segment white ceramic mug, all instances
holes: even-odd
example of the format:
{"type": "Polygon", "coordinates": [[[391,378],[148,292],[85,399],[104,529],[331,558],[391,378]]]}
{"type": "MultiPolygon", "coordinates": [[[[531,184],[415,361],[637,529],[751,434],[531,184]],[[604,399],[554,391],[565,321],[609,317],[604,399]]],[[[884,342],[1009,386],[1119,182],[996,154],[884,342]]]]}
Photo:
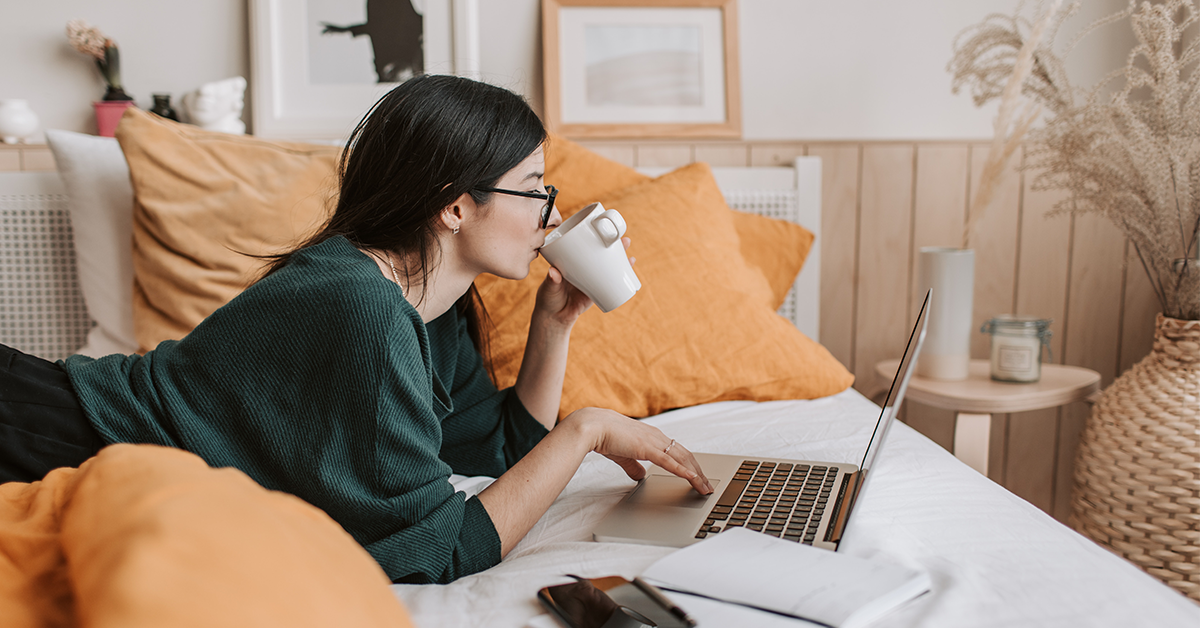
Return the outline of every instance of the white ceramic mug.
{"type": "Polygon", "coordinates": [[[609,312],[626,302],[641,288],[641,284],[630,263],[621,240],[626,231],[626,222],[616,210],[607,210],[599,203],[593,203],[578,212],[548,235],[541,249],[542,256],[562,273],[563,277],[594,301],[603,312],[609,312]]]}

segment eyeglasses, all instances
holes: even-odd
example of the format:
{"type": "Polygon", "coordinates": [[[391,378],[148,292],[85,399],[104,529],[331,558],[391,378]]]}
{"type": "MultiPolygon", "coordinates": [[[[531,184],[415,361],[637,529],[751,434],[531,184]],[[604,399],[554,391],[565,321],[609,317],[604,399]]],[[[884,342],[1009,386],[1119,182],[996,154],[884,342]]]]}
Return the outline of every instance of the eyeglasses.
{"type": "Polygon", "coordinates": [[[558,190],[552,185],[545,186],[548,193],[515,191],[497,188],[483,187],[476,188],[480,191],[498,193],[521,197],[538,199],[548,201],[542,210],[540,224],[542,229],[547,228],[549,218],[553,210],[555,200],[558,190]]]}

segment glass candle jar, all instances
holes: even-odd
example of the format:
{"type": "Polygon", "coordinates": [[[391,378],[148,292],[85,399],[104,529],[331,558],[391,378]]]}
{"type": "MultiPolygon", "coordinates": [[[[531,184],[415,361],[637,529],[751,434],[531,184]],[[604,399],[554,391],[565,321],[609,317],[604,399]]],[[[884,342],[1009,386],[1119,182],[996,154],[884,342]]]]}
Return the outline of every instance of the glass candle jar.
{"type": "Polygon", "coordinates": [[[991,359],[990,368],[991,378],[998,381],[1017,382],[1035,382],[1039,380],[1042,348],[1049,352],[1049,339],[1052,333],[1049,329],[1052,320],[1034,317],[1005,314],[999,315],[984,323],[981,332],[991,334],[991,359]]]}

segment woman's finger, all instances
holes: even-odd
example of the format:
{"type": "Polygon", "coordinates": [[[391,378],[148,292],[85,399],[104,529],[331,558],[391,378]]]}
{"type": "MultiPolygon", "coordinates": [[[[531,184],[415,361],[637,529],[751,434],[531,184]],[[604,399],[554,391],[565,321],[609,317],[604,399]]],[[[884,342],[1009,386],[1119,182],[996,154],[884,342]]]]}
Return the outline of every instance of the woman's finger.
{"type": "Polygon", "coordinates": [[[701,494],[707,495],[713,493],[713,488],[697,462],[691,452],[675,441],[670,441],[673,442],[657,452],[650,460],[664,469],[682,478],[689,480],[695,490],[701,494]]]}
{"type": "Polygon", "coordinates": [[[608,456],[608,458],[618,464],[627,474],[632,480],[639,481],[646,476],[646,470],[638,461],[630,458],[618,456],[608,456]]]}

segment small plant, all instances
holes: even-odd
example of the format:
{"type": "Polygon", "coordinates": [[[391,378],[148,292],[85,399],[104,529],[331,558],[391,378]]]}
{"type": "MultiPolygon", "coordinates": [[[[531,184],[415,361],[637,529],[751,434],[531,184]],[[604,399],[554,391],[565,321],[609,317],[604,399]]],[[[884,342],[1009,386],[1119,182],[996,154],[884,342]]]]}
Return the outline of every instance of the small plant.
{"type": "Polygon", "coordinates": [[[119,51],[115,42],[103,34],[98,28],[90,26],[82,20],[71,20],[66,27],[66,32],[71,45],[80,52],[93,58],[107,86],[103,101],[129,101],[133,99],[123,91],[120,73],[119,51]]]}

